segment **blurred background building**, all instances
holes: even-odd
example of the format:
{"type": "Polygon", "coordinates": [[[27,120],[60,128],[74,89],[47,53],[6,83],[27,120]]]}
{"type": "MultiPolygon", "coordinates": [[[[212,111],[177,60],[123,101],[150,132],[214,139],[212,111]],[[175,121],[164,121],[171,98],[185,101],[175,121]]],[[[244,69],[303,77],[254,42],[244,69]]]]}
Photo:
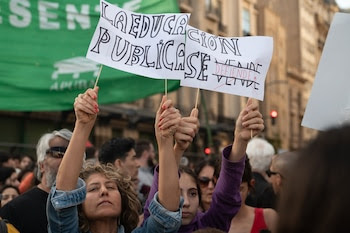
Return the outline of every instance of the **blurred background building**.
{"type": "MultiPolygon", "coordinates": [[[[301,122],[310,92],[330,24],[334,13],[339,11],[337,4],[331,0],[295,0],[291,1],[269,0],[178,0],[181,12],[191,12],[190,25],[219,36],[254,36],[261,35],[272,36],[274,40],[274,48],[272,60],[266,80],[265,97],[264,101],[260,103],[261,111],[265,119],[266,127],[262,136],[270,141],[275,145],[276,149],[291,150],[299,148],[317,133],[312,130],[301,127],[301,122]]],[[[201,90],[200,92],[199,107],[201,127],[199,134],[188,153],[189,156],[198,152],[203,153],[205,148],[211,148],[212,153],[218,153],[223,147],[232,142],[234,125],[241,108],[245,105],[247,98],[201,90]]],[[[114,136],[155,139],[153,126],[155,113],[162,96],[158,94],[132,103],[119,104],[104,106],[100,106],[101,111],[90,140],[98,147],[105,141],[114,136]]],[[[35,145],[41,134],[54,129],[66,127],[72,130],[74,119],[73,111],[55,112],[2,112],[0,114],[0,125],[3,132],[0,136],[0,147],[7,148],[25,149],[34,154],[35,145]]],[[[173,100],[184,115],[188,115],[195,104],[197,89],[182,87],[176,91],[169,94],[169,98],[173,100]]]]}

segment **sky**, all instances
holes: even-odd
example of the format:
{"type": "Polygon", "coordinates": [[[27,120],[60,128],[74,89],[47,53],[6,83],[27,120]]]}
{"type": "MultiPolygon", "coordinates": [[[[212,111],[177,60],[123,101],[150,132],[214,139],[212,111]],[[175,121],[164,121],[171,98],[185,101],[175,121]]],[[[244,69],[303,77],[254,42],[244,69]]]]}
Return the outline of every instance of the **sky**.
{"type": "Polygon", "coordinates": [[[340,8],[346,9],[350,8],[350,0],[336,0],[336,1],[340,8]]]}

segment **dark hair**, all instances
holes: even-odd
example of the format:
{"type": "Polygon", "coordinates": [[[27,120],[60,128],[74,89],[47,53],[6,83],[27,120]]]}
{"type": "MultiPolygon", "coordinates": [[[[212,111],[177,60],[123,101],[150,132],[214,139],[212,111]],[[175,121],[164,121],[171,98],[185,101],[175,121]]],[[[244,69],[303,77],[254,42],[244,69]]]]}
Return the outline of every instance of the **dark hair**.
{"type": "Polygon", "coordinates": [[[350,126],[346,126],[341,128],[334,128],[322,133],[303,150],[299,151],[299,155],[296,161],[292,166],[293,173],[289,173],[289,177],[286,181],[285,188],[281,194],[281,199],[279,205],[279,222],[277,228],[277,233],[292,233],[296,232],[301,233],[325,233],[348,232],[349,212],[350,203],[349,199],[350,193],[350,188],[346,181],[350,178],[350,158],[349,154],[350,148],[350,126]]]}
{"type": "Polygon", "coordinates": [[[10,157],[11,159],[20,161],[21,159],[21,155],[16,153],[10,153],[10,157]]]}
{"type": "Polygon", "coordinates": [[[6,181],[9,177],[11,177],[12,174],[16,172],[16,170],[14,168],[10,167],[0,167],[0,185],[4,185],[6,181]]]}
{"type": "Polygon", "coordinates": [[[199,204],[201,203],[201,190],[199,184],[198,178],[194,171],[191,169],[189,167],[180,165],[179,170],[180,173],[185,173],[192,177],[194,180],[195,181],[198,192],[199,204]]]}
{"type": "Polygon", "coordinates": [[[245,182],[246,182],[248,183],[248,187],[251,188],[252,188],[251,183],[252,178],[253,180],[252,171],[252,170],[250,162],[248,157],[246,157],[244,171],[242,178],[242,183],[245,182]]]}
{"type": "Polygon", "coordinates": [[[147,140],[143,139],[142,140],[138,140],[136,143],[135,147],[136,157],[139,158],[140,158],[143,152],[151,149],[151,145],[150,147],[151,142],[147,140]]]}
{"type": "Polygon", "coordinates": [[[91,159],[95,158],[95,156],[96,148],[93,146],[89,147],[86,147],[85,151],[86,157],[86,159],[91,159]]]}
{"type": "Polygon", "coordinates": [[[212,157],[206,158],[197,163],[194,170],[195,174],[198,176],[202,169],[206,166],[210,166],[214,168],[214,177],[218,178],[219,177],[220,169],[220,165],[219,158],[214,156],[215,157],[212,157]]]}
{"type": "Polygon", "coordinates": [[[127,154],[130,150],[135,148],[135,143],[134,139],[130,138],[113,138],[103,144],[100,150],[99,155],[99,161],[103,164],[111,163],[114,164],[115,160],[119,159],[124,161],[127,155],[127,154]]]}
{"type": "Polygon", "coordinates": [[[10,158],[10,153],[9,153],[5,151],[0,151],[0,166],[3,166],[3,163],[6,163],[10,158]]]}
{"type": "Polygon", "coordinates": [[[19,196],[20,192],[18,188],[18,187],[11,185],[7,185],[3,186],[0,190],[1,195],[2,194],[4,190],[8,189],[9,188],[15,189],[17,192],[19,196]]]}

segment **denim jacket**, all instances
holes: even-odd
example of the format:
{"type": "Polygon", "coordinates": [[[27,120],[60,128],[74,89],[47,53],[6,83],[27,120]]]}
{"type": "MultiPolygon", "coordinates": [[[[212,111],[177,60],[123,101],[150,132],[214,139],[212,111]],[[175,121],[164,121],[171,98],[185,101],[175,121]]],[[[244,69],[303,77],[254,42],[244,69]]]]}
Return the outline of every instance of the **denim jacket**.
{"type": "MultiPolygon", "coordinates": [[[[61,191],[56,189],[56,184],[51,189],[47,203],[48,229],[48,233],[62,233],[60,232],[80,233],[79,224],[78,211],[77,206],[85,200],[86,194],[86,184],[80,177],[78,180],[77,189],[70,191],[61,191]]],[[[172,212],[164,208],[158,201],[158,192],[153,199],[149,207],[148,206],[151,215],[143,225],[142,227],[133,230],[134,233],[151,232],[168,233],[177,232],[181,224],[183,199],[181,199],[178,211],[172,212]]],[[[118,233],[124,233],[124,227],[119,225],[118,233]]]]}

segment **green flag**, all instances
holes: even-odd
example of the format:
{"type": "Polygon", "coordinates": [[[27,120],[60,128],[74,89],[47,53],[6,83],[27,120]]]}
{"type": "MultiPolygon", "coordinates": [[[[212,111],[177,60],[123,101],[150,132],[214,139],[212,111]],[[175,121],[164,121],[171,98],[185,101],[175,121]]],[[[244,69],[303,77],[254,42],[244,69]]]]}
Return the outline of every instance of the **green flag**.
{"type": "MultiPolygon", "coordinates": [[[[67,0],[46,1],[28,0],[5,0],[0,2],[0,109],[15,111],[48,111],[67,110],[72,108],[75,96],[88,88],[93,86],[101,65],[85,58],[86,53],[92,36],[99,18],[99,1],[67,0]]],[[[98,85],[100,86],[99,103],[103,104],[129,102],[157,93],[164,93],[164,80],[159,80],[142,77],[103,66],[98,85]]],[[[111,3],[115,3],[120,7],[136,12],[147,13],[165,13],[178,12],[177,0],[110,0],[111,3]]],[[[179,87],[179,81],[168,81],[168,91],[174,90],[179,87]]]]}

